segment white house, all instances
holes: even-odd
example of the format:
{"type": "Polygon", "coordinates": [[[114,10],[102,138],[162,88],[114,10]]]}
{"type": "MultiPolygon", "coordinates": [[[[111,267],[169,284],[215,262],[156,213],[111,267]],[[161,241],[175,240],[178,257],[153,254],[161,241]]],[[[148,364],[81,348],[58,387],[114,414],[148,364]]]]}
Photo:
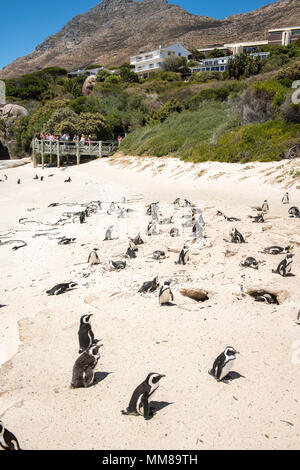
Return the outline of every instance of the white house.
{"type": "Polygon", "coordinates": [[[156,50],[148,52],[141,52],[137,55],[130,58],[130,64],[135,66],[135,73],[141,76],[146,77],[152,72],[156,72],[162,69],[163,62],[169,57],[173,56],[189,58],[187,57],[192,53],[179,44],[175,44],[166,47],[158,46],[160,47],[156,50]]]}

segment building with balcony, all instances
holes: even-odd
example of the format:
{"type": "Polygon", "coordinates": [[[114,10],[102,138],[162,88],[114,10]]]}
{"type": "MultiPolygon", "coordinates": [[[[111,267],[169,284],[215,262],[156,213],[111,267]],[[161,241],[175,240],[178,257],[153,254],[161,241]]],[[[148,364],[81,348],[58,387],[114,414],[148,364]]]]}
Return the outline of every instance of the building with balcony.
{"type": "Polygon", "coordinates": [[[130,64],[135,66],[135,71],[139,76],[145,77],[149,77],[150,73],[157,72],[162,70],[163,62],[169,57],[175,56],[187,58],[192,53],[179,44],[175,44],[165,47],[160,46],[157,50],[146,52],[141,52],[137,55],[130,58],[130,64]]]}
{"type": "MultiPolygon", "coordinates": [[[[202,62],[199,66],[190,67],[191,73],[200,72],[225,72],[227,69],[229,60],[235,60],[235,55],[217,58],[205,59],[202,62]]],[[[268,52],[257,52],[249,54],[254,58],[260,57],[262,60],[267,58],[270,53],[268,52]]]]}
{"type": "Polygon", "coordinates": [[[268,32],[268,44],[270,45],[281,46],[279,45],[286,46],[292,44],[297,41],[300,37],[300,26],[296,27],[290,27],[274,29],[270,29],[268,32]]]}

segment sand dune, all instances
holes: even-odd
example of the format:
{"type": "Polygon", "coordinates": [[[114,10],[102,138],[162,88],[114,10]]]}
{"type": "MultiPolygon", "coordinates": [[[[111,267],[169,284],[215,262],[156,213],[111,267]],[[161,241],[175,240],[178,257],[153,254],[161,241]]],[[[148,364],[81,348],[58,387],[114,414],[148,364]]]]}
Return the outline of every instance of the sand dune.
{"type": "Polygon", "coordinates": [[[119,158],[95,161],[78,167],[35,169],[30,165],[0,171],[0,180],[5,172],[9,180],[0,183],[1,242],[23,239],[28,245],[13,251],[14,243],[1,245],[0,336],[0,417],[11,431],[15,433],[23,449],[299,449],[300,329],[296,319],[300,304],[299,282],[300,219],[288,218],[288,208],[292,205],[300,207],[298,179],[299,161],[237,165],[212,162],[196,165],[182,163],[175,159],[119,158]],[[80,315],[93,312],[92,325],[95,337],[103,343],[94,386],[85,389],[70,389],[73,365],[78,355],[78,329],[80,315]],[[133,390],[152,371],[166,374],[153,398],[158,412],[151,421],[121,415],[120,410],[127,406],[133,390]],[[205,246],[191,245],[189,262],[185,266],[174,264],[185,241],[191,243],[190,230],[181,228],[185,209],[174,211],[171,202],[177,197],[186,198],[202,209],[205,223],[205,246]],[[235,379],[227,383],[218,383],[207,373],[216,357],[228,345],[236,347],[241,353],[234,363],[235,379]],[[274,244],[282,245],[293,244],[295,256],[292,272],[295,276],[284,278],[271,272],[284,257],[264,254],[262,248],[274,244]],[[170,280],[173,287],[175,306],[159,307],[157,292],[143,295],[137,292],[142,283],[157,275],[160,282],[170,280]],[[147,204],[160,200],[160,209],[164,217],[174,214],[174,225],[160,225],[160,235],[147,237],[145,233],[149,217],[145,215],[147,204]],[[81,211],[80,203],[103,200],[103,210],[87,218],[83,225],[77,221],[58,226],[54,225],[66,211],[81,211]],[[139,247],[137,258],[128,260],[126,269],[119,272],[111,271],[107,261],[124,259],[128,238],[140,231],[145,243],[139,247]],[[246,292],[262,288],[278,294],[280,305],[267,305],[253,300],[246,292]],[[180,288],[189,286],[207,290],[209,299],[198,303],[180,294],[180,288]],[[123,195],[129,202],[120,205],[133,210],[123,219],[106,213],[111,201],[120,201],[123,195]],[[58,296],[47,296],[45,291],[58,283],[72,280],[78,283],[77,288],[58,296]],[[261,205],[265,198],[271,207],[264,224],[254,224],[248,216],[256,214],[252,208],[261,205]],[[225,242],[233,226],[247,237],[247,243],[240,245],[225,242]],[[263,262],[257,270],[240,267],[240,261],[250,255],[263,262]],[[86,263],[90,249],[98,247],[101,264],[91,267],[86,263]],[[215,215],[218,210],[242,220],[233,223],[215,215]],[[59,236],[76,237],[71,245],[57,245],[59,236]],[[153,260],[152,252],[157,249],[166,251],[166,260],[153,260]],[[114,224],[112,241],[103,241],[106,228],[114,224]],[[181,237],[171,238],[168,232],[172,226],[180,228],[181,237]],[[291,205],[281,205],[281,199],[288,187],[291,205]],[[75,204],[48,207],[53,202],[75,204]],[[32,180],[36,173],[45,180],[32,180]],[[72,183],[63,183],[70,175],[72,183]]]}

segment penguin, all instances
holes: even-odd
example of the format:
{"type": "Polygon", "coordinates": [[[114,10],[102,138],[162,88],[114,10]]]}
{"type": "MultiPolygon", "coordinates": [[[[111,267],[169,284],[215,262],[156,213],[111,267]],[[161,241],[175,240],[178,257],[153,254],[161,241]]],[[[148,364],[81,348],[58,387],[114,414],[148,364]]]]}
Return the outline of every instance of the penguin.
{"type": "Polygon", "coordinates": [[[272,246],[265,248],[264,248],[263,252],[269,254],[275,255],[283,253],[286,253],[290,251],[293,247],[290,245],[289,245],[285,247],[276,246],[272,246]]]}
{"type": "Polygon", "coordinates": [[[132,249],[129,247],[128,247],[126,252],[125,255],[126,258],[134,258],[138,257],[136,255],[136,251],[132,249]]]}
{"type": "Polygon", "coordinates": [[[216,359],[213,364],[213,366],[209,373],[211,375],[218,381],[222,381],[228,374],[231,369],[232,368],[233,362],[236,358],[236,354],[240,353],[233,348],[234,347],[229,346],[225,348],[225,349],[216,359]]]}
{"type": "Polygon", "coordinates": [[[94,248],[90,253],[88,257],[88,258],[87,262],[91,264],[92,265],[100,264],[100,260],[98,255],[97,253],[98,249],[96,248],[94,248]]]}
{"type": "Polygon", "coordinates": [[[265,213],[269,211],[269,206],[267,200],[264,200],[263,204],[262,205],[261,210],[264,214],[265,213]]]}
{"type": "Polygon", "coordinates": [[[170,301],[174,301],[174,297],[170,287],[170,281],[165,281],[161,288],[159,292],[159,304],[162,306],[170,303],[170,301]]]}
{"type": "Polygon", "coordinates": [[[290,253],[287,253],[286,257],[281,261],[277,267],[276,271],[272,269],[272,272],[275,273],[279,274],[284,277],[288,275],[286,274],[289,274],[291,270],[293,259],[294,254],[290,253]]]}
{"type": "Polygon", "coordinates": [[[84,211],[81,211],[79,215],[79,219],[81,225],[82,224],[85,222],[86,215],[84,211]]]}
{"type": "Polygon", "coordinates": [[[92,346],[94,342],[94,334],[91,327],[90,318],[93,314],[86,315],[86,314],[81,316],[80,320],[80,324],[78,332],[79,344],[79,354],[81,353],[92,346]]]}
{"type": "Polygon", "coordinates": [[[66,237],[62,238],[62,239],[58,241],[58,244],[62,245],[66,245],[72,243],[77,239],[75,238],[67,238],[66,237]]]}
{"type": "Polygon", "coordinates": [[[160,221],[160,224],[172,224],[173,222],[173,216],[170,217],[166,218],[165,218],[160,221]]]}
{"type": "Polygon", "coordinates": [[[52,203],[47,206],[49,207],[55,207],[59,205],[59,203],[52,203]]]}
{"type": "Polygon", "coordinates": [[[156,213],[158,209],[159,202],[153,202],[155,203],[151,203],[148,207],[146,211],[146,215],[153,215],[154,211],[156,213]]]}
{"type": "Polygon", "coordinates": [[[156,225],[152,222],[150,222],[147,227],[147,228],[146,232],[148,236],[157,235],[158,235],[157,231],[156,230],[156,225]]]}
{"type": "Polygon", "coordinates": [[[185,205],[185,207],[192,207],[191,201],[190,203],[187,199],[184,199],[185,205]]]}
{"type": "Polygon", "coordinates": [[[187,246],[185,244],[181,251],[179,255],[179,258],[177,262],[174,262],[177,264],[186,265],[186,264],[189,260],[189,250],[187,246]]]}
{"type": "Polygon", "coordinates": [[[248,217],[252,219],[252,223],[264,223],[265,221],[262,213],[255,216],[250,216],[252,215],[248,216],[248,217]]]}
{"type": "Polygon", "coordinates": [[[5,180],[9,179],[8,178],[6,174],[4,174],[4,175],[5,180]]]}
{"type": "Polygon", "coordinates": [[[231,222],[239,221],[242,220],[236,217],[227,217],[224,213],[224,216],[225,220],[231,222]]]}
{"type": "Polygon", "coordinates": [[[112,240],[112,235],[113,225],[111,225],[107,228],[105,236],[104,241],[112,240]]]}
{"type": "Polygon", "coordinates": [[[236,228],[232,228],[231,235],[231,241],[234,243],[245,243],[245,240],[243,236],[236,228]]]}
{"type": "Polygon", "coordinates": [[[126,265],[126,261],[115,261],[109,260],[109,264],[114,270],[118,270],[125,269],[126,265]]]}
{"type": "Polygon", "coordinates": [[[282,203],[284,204],[288,204],[289,202],[289,194],[290,193],[286,192],[282,199],[282,203]]]}
{"type": "Polygon", "coordinates": [[[164,259],[166,258],[165,252],[160,250],[156,250],[155,252],[154,250],[152,257],[157,260],[164,259]]]}
{"type": "Polygon", "coordinates": [[[4,450],[22,450],[17,439],[14,434],[4,427],[4,423],[0,420],[0,448],[4,450]]]}
{"type": "Polygon", "coordinates": [[[34,178],[32,179],[34,180],[38,180],[39,178],[37,174],[36,174],[34,178]]]}
{"type": "Polygon", "coordinates": [[[133,251],[138,251],[137,245],[132,238],[129,237],[129,248],[133,251]]]}
{"type": "Polygon", "coordinates": [[[166,376],[165,375],[156,373],[150,373],[146,378],[134,391],[130,400],[128,407],[120,412],[125,415],[143,416],[146,420],[152,418],[154,414],[154,408],[150,406],[149,402],[149,398],[155,391],[158,388],[160,379],[166,376]]]}
{"type": "Polygon", "coordinates": [[[180,198],[176,198],[173,202],[174,209],[176,210],[180,209],[180,198]]]}
{"type": "Polygon", "coordinates": [[[251,296],[253,296],[255,301],[268,303],[269,304],[276,304],[278,305],[279,303],[276,296],[273,294],[266,292],[256,292],[256,293],[251,296]]]}
{"type": "Polygon", "coordinates": [[[76,282],[69,282],[67,283],[61,283],[56,285],[52,288],[46,291],[47,294],[50,295],[58,295],[63,293],[70,289],[72,289],[79,284],[75,283],[76,282]]]}
{"type": "Polygon", "coordinates": [[[91,346],[88,350],[83,351],[77,359],[73,367],[73,372],[71,384],[71,388],[87,387],[93,384],[95,374],[94,370],[100,357],[99,351],[100,345],[91,346]]]}
{"type": "Polygon", "coordinates": [[[135,245],[139,245],[144,244],[144,242],[141,237],[139,232],[136,236],[136,237],[133,238],[133,241],[135,245]]]}
{"type": "Polygon", "coordinates": [[[170,232],[170,236],[173,237],[177,237],[181,234],[179,234],[179,229],[175,227],[171,228],[170,232]]]}
{"type": "Polygon", "coordinates": [[[244,261],[239,264],[243,267],[250,267],[256,269],[258,269],[259,262],[253,257],[247,257],[244,261]]]}
{"type": "Polygon", "coordinates": [[[44,180],[44,176],[41,176],[40,179],[40,181],[43,181],[44,180]]]}
{"type": "Polygon", "coordinates": [[[68,178],[63,182],[67,183],[72,181],[70,176],[69,178],[68,178]]]}
{"type": "Polygon", "coordinates": [[[21,184],[21,179],[18,179],[17,182],[17,184],[21,184]]]}
{"type": "Polygon", "coordinates": [[[288,211],[288,213],[289,213],[291,217],[300,218],[300,213],[299,209],[295,206],[291,207],[288,211]]]}
{"type": "Polygon", "coordinates": [[[159,285],[158,280],[158,276],[156,276],[152,281],[148,281],[144,282],[138,292],[138,293],[142,293],[153,292],[157,289],[159,285]]]}

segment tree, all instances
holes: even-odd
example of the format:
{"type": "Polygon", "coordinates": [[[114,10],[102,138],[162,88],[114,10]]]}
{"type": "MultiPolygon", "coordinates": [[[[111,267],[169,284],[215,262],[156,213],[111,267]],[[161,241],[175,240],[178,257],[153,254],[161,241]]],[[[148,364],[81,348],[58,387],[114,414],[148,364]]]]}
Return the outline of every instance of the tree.
{"type": "Polygon", "coordinates": [[[198,62],[206,58],[204,53],[194,49],[190,49],[191,54],[189,55],[188,59],[192,61],[194,60],[198,62]]]}
{"type": "Polygon", "coordinates": [[[224,57],[226,55],[224,51],[216,48],[208,54],[208,58],[215,58],[224,57]]]}
{"type": "Polygon", "coordinates": [[[186,66],[186,64],[187,62],[185,57],[171,56],[169,56],[164,60],[162,68],[166,71],[177,72],[179,72],[181,67],[186,66]]]}
{"type": "Polygon", "coordinates": [[[128,68],[126,67],[122,67],[120,70],[120,76],[125,82],[130,83],[137,83],[139,82],[139,78],[137,74],[128,68]]]}
{"type": "Polygon", "coordinates": [[[78,134],[91,135],[93,140],[105,140],[113,138],[111,130],[108,126],[103,115],[99,113],[93,113],[85,112],[80,114],[78,118],[77,131],[78,134]]]}
{"type": "Polygon", "coordinates": [[[262,65],[262,60],[258,57],[254,58],[244,53],[243,53],[236,56],[228,61],[228,77],[239,80],[242,77],[249,77],[257,74],[261,71],[262,65]]]}

